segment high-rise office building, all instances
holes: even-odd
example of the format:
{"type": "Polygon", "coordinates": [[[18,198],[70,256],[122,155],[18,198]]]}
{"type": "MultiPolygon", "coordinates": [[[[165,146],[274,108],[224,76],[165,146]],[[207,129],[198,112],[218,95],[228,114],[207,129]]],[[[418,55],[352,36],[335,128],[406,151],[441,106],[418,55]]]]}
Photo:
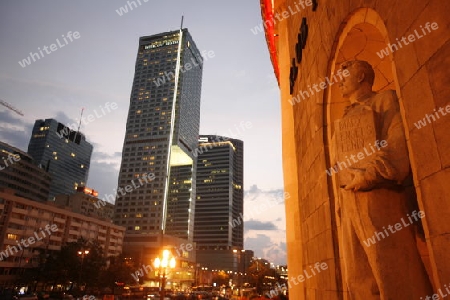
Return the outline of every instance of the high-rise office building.
{"type": "Polygon", "coordinates": [[[116,224],[127,227],[126,235],[131,243],[133,235],[140,240],[145,236],[150,237],[163,232],[168,235],[190,240],[192,239],[195,193],[194,184],[195,157],[192,152],[197,146],[199,130],[201,85],[202,79],[202,57],[187,29],[140,37],[135,69],[135,74],[132,88],[118,183],[118,191],[114,219],[116,224]],[[143,184],[124,193],[122,189],[134,181],[141,180],[143,184]],[[143,182],[141,176],[149,173],[154,173],[154,179],[148,182],[143,182]]]}
{"type": "Polygon", "coordinates": [[[28,152],[33,158],[36,164],[40,165],[49,172],[51,179],[49,198],[51,201],[56,195],[63,194],[74,194],[79,186],[85,186],[88,177],[91,155],[93,150],[93,146],[87,142],[85,137],[82,133],[70,129],[61,123],[53,119],[46,119],[44,120],[36,120],[33,128],[31,137],[28,148],[28,152]]]}
{"type": "Polygon", "coordinates": [[[201,258],[203,253],[208,253],[212,250],[242,250],[243,244],[243,141],[220,136],[208,135],[201,135],[199,141],[199,145],[197,150],[196,197],[194,231],[194,240],[197,246],[197,257],[201,258]]]}

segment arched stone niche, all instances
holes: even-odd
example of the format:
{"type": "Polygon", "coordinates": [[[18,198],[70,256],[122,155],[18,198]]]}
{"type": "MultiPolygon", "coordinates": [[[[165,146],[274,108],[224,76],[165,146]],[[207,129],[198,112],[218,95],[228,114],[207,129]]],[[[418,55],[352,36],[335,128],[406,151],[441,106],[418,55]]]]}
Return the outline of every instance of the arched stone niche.
{"type": "MultiPolygon", "coordinates": [[[[401,110],[403,106],[401,92],[396,75],[396,68],[392,53],[387,56],[377,55],[381,50],[385,49],[390,42],[386,28],[383,21],[379,16],[377,12],[370,8],[359,8],[351,13],[340,29],[333,46],[329,63],[327,76],[331,78],[340,68],[341,63],[348,60],[364,60],[369,62],[373,67],[375,71],[375,79],[373,90],[377,92],[385,90],[395,90],[399,99],[401,110]]],[[[345,107],[350,103],[341,96],[338,84],[334,84],[328,88],[324,94],[324,128],[327,169],[330,168],[330,154],[329,147],[334,131],[334,121],[342,117],[345,107]]],[[[421,227],[419,227],[419,234],[417,234],[417,245],[431,282],[435,288],[437,283],[433,280],[432,264],[429,259],[427,243],[425,243],[424,234],[421,227]]],[[[331,191],[330,200],[336,202],[339,194],[336,180],[336,176],[331,176],[328,183],[332,185],[331,191]]],[[[410,186],[410,203],[409,204],[412,209],[416,208],[421,200],[417,198],[411,177],[410,186]]],[[[340,223],[338,214],[336,217],[336,230],[340,223]]],[[[402,112],[403,123],[405,129],[405,117],[402,112]]],[[[410,149],[409,140],[408,147],[410,149]]]]}

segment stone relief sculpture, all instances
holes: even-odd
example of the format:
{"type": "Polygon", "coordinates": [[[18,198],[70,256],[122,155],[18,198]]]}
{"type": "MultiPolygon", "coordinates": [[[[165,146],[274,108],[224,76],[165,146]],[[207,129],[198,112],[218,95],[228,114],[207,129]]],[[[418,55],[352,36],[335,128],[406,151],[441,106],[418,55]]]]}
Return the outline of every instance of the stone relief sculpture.
{"type": "Polygon", "coordinates": [[[408,176],[410,169],[407,146],[395,91],[391,90],[378,93],[372,91],[375,74],[369,62],[356,60],[343,63],[342,68],[349,71],[349,76],[345,77],[339,84],[343,96],[349,99],[351,104],[346,109],[342,118],[335,122],[335,130],[331,147],[332,164],[337,177],[340,189],[338,204],[341,222],[340,247],[343,260],[343,280],[350,293],[350,299],[382,299],[403,300],[418,299],[432,293],[430,282],[417,249],[413,223],[426,216],[420,211],[410,215],[407,209],[407,197],[402,186],[403,180],[408,176]]]}

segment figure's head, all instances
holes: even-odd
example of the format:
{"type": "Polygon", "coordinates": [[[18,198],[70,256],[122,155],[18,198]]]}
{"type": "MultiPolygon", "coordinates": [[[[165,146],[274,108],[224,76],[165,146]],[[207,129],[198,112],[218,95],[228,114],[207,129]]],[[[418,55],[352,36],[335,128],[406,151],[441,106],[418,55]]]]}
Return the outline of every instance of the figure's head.
{"type": "Polygon", "coordinates": [[[367,61],[357,60],[353,60],[351,61],[347,61],[342,64],[341,67],[344,71],[346,69],[349,71],[350,75],[344,78],[339,82],[339,86],[344,97],[349,97],[357,91],[361,89],[371,91],[374,82],[375,74],[373,69],[371,65],[367,61]]]}

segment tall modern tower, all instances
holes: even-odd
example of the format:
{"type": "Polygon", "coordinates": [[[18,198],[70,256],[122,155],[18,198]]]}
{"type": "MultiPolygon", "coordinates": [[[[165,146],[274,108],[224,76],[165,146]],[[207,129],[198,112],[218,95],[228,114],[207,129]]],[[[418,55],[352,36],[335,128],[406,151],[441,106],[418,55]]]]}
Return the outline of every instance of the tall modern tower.
{"type": "Polygon", "coordinates": [[[194,229],[194,240],[197,246],[197,256],[211,252],[208,250],[239,250],[243,248],[243,222],[242,218],[243,208],[243,141],[220,136],[208,135],[202,135],[199,140],[197,164],[195,216],[194,229]]]}
{"type": "Polygon", "coordinates": [[[69,195],[75,193],[78,186],[84,186],[88,178],[88,174],[93,146],[87,142],[85,136],[78,131],[73,131],[61,123],[53,119],[47,119],[43,120],[36,120],[33,128],[31,137],[28,148],[28,154],[34,159],[35,163],[42,166],[47,170],[51,177],[49,199],[53,199],[55,195],[64,194],[69,195]]]}
{"type": "Polygon", "coordinates": [[[132,88],[118,183],[119,191],[116,202],[114,219],[116,224],[126,227],[126,234],[138,234],[146,236],[156,235],[162,232],[166,234],[190,240],[192,239],[195,196],[194,184],[195,160],[193,152],[198,143],[202,73],[202,57],[187,29],[140,37],[135,69],[135,74],[132,88]],[[125,187],[140,179],[146,173],[154,173],[154,180],[139,186],[126,193],[120,192],[120,188],[125,187]]]}

